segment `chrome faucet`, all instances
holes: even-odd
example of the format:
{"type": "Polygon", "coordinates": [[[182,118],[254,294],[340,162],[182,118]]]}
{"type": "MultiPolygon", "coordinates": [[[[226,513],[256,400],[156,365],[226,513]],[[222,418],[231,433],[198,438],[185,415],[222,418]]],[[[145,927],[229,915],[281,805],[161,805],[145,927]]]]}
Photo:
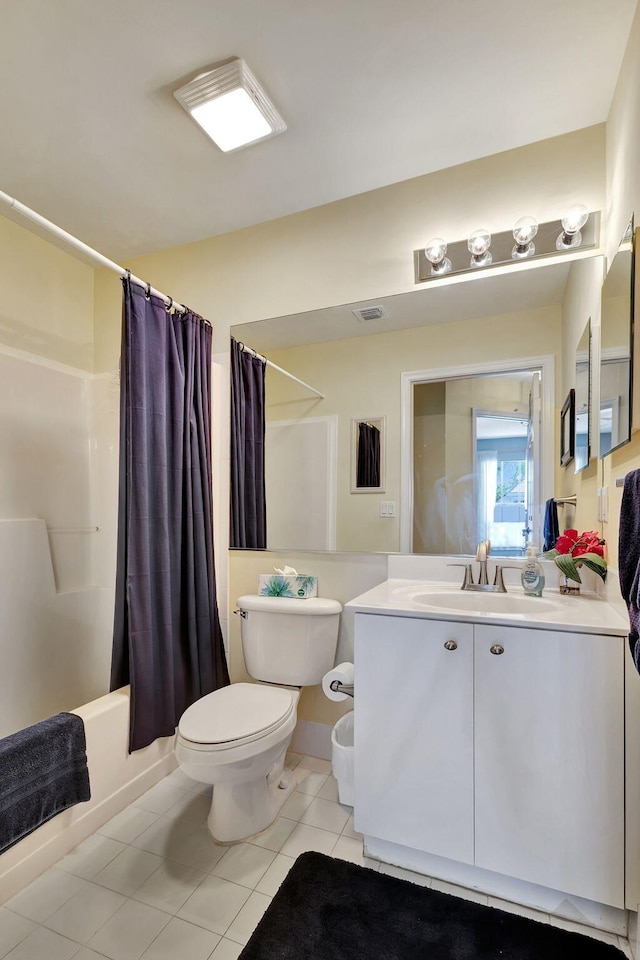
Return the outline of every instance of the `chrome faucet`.
{"type": "Polygon", "coordinates": [[[480,592],[496,592],[503,593],[507,592],[503,577],[503,569],[521,569],[496,565],[493,585],[489,583],[488,574],[488,558],[491,548],[490,540],[482,540],[477,546],[475,559],[479,562],[479,573],[478,582],[474,583],[472,563],[456,564],[449,564],[449,566],[459,566],[464,567],[464,575],[461,590],[480,592]]]}
{"type": "Polygon", "coordinates": [[[487,586],[488,584],[487,566],[488,558],[491,548],[490,540],[486,539],[477,544],[475,560],[479,562],[479,577],[477,586],[487,586]]]}

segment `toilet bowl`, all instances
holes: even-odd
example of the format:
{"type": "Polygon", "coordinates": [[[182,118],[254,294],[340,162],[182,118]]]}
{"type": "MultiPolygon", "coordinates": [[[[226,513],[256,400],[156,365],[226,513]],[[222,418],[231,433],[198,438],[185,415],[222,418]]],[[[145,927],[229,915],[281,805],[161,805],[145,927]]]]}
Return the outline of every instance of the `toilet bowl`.
{"type": "Polygon", "coordinates": [[[299,693],[298,689],[247,683],[237,683],[212,693],[193,704],[181,718],[176,739],[176,758],[183,771],[196,781],[214,784],[214,795],[207,822],[210,833],[217,841],[228,842],[252,836],[269,826],[296,785],[292,772],[284,769],[285,756],[296,724],[299,693]]]}
{"type": "Polygon", "coordinates": [[[334,663],[341,606],[337,601],[318,598],[299,600],[247,595],[237,601],[242,617],[242,640],[247,670],[259,682],[231,684],[203,697],[190,706],[181,717],[176,735],[175,752],[180,766],[192,779],[215,786],[207,824],[213,838],[221,842],[234,842],[255,835],[270,825],[296,786],[294,775],[284,767],[286,752],[295,729],[300,686],[318,683],[334,663]]]}

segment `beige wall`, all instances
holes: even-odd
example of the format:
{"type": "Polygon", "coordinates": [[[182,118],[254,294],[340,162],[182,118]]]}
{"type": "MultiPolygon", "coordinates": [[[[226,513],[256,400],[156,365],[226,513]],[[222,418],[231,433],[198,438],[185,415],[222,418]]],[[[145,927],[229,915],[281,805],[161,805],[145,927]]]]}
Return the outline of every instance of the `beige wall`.
{"type": "MultiPolygon", "coordinates": [[[[591,319],[592,329],[592,346],[598,345],[599,337],[600,313],[600,294],[604,273],[604,258],[598,257],[574,262],[571,267],[562,306],[562,389],[556,399],[556,406],[559,411],[570,388],[575,388],[575,363],[576,349],[587,322],[591,319]]],[[[601,484],[599,480],[599,462],[593,453],[594,435],[592,426],[592,457],[587,468],[576,475],[574,460],[564,466],[559,465],[559,449],[556,458],[556,487],[561,497],[577,495],[577,508],[567,505],[558,508],[560,529],[576,527],[581,530],[598,530],[602,535],[602,526],[597,520],[596,490],[601,484]]],[[[596,349],[592,353],[592,397],[598,397],[599,371],[596,349]]]]}
{"type": "Polygon", "coordinates": [[[448,528],[447,502],[437,503],[434,511],[433,506],[435,498],[433,492],[437,483],[446,473],[446,436],[445,421],[446,399],[446,382],[441,382],[418,384],[414,391],[414,430],[413,434],[414,454],[414,495],[413,544],[415,552],[439,554],[445,552],[445,532],[448,528]]]}
{"type": "Polygon", "coordinates": [[[93,370],[93,334],[94,270],[11,220],[0,216],[0,345],[87,371],[93,370]]]}
{"type": "MultiPolygon", "coordinates": [[[[605,168],[604,163],[605,125],[599,125],[403,182],[246,229],[139,258],[126,264],[137,274],[209,318],[216,330],[216,350],[225,349],[229,325],[415,290],[412,252],[434,235],[460,240],[479,224],[489,224],[494,231],[509,229],[525,210],[541,221],[554,218],[572,202],[581,201],[591,209],[604,209],[605,168]]],[[[120,283],[113,275],[104,275],[96,280],[95,370],[111,370],[119,352],[120,283]]]]}
{"type": "MultiPolygon", "coordinates": [[[[634,20],[606,128],[606,164],[607,182],[606,207],[608,220],[607,253],[611,263],[630,215],[634,212],[636,225],[640,219],[640,8],[634,20]]],[[[616,478],[623,477],[630,470],[640,468],[640,432],[636,432],[629,443],[601,461],[601,486],[607,486],[609,493],[609,521],[602,526],[608,545],[609,560],[617,566],[618,522],[622,490],[614,485],[616,478]]],[[[638,308],[636,299],[636,317],[638,308]]]]}

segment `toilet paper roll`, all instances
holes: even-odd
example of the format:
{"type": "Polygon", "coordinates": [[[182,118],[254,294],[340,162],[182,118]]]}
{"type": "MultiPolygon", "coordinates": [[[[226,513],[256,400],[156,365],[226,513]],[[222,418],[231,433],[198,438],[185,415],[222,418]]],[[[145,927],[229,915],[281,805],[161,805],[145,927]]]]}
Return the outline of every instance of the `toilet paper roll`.
{"type": "Polygon", "coordinates": [[[333,681],[337,679],[340,683],[347,684],[354,684],[354,664],[350,662],[345,662],[336,666],[323,677],[322,684],[323,691],[326,697],[333,701],[342,701],[347,699],[347,694],[332,690],[330,686],[333,681]]]}

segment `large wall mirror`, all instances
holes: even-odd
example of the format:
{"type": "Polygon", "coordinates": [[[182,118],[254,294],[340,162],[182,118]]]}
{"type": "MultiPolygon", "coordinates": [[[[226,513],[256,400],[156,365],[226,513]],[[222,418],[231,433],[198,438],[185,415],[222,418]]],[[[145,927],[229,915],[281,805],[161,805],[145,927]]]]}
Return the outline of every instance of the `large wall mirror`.
{"type": "Polygon", "coordinates": [[[590,459],[591,367],[591,321],[590,318],[584,329],[576,348],[575,369],[575,443],[574,472],[578,473],[587,468],[590,459]]]}
{"type": "Polygon", "coordinates": [[[604,457],[630,440],[631,436],[633,363],[632,356],[634,286],[634,261],[635,255],[632,216],[602,287],[601,312],[600,386],[599,413],[599,456],[604,457]]]}
{"type": "MultiPolygon", "coordinates": [[[[266,374],[266,424],[267,548],[278,551],[406,552],[468,554],[489,529],[506,554],[520,555],[526,538],[538,536],[544,500],[553,495],[555,414],[553,375],[542,386],[544,417],[530,400],[536,358],[559,354],[563,304],[573,264],[564,260],[452,284],[436,285],[397,295],[234,326],[231,334],[324,395],[322,399],[268,366],[266,374]],[[380,431],[380,454],[377,460],[377,433],[364,426],[374,452],[372,473],[358,480],[357,459],[361,423],[380,431]],[[403,374],[428,371],[408,403],[403,399],[403,374]],[[408,445],[414,455],[407,468],[401,462],[408,445]],[[431,372],[443,374],[429,383],[431,372]]],[[[601,257],[593,258],[594,272],[601,274],[601,257]]]]}

